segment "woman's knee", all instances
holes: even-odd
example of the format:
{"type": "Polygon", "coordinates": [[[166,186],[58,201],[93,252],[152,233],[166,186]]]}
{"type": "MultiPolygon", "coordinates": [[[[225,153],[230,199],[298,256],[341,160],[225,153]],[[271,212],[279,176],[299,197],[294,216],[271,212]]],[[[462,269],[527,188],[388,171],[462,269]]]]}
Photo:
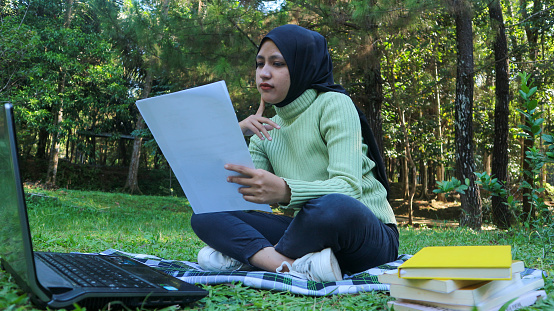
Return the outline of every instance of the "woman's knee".
{"type": "Polygon", "coordinates": [[[209,221],[209,214],[199,214],[193,213],[190,220],[191,226],[194,232],[198,235],[198,232],[207,227],[206,225],[209,221]]]}
{"type": "Polygon", "coordinates": [[[191,227],[196,234],[201,238],[203,237],[205,231],[213,231],[214,226],[223,221],[222,219],[226,217],[225,212],[219,213],[206,213],[198,214],[194,213],[191,217],[191,227]]]}
{"type": "Polygon", "coordinates": [[[317,219],[321,222],[326,223],[336,223],[340,220],[352,221],[353,220],[366,218],[369,210],[363,203],[347,195],[335,193],[323,196],[308,202],[304,208],[305,211],[310,214],[310,219],[317,219]]]}

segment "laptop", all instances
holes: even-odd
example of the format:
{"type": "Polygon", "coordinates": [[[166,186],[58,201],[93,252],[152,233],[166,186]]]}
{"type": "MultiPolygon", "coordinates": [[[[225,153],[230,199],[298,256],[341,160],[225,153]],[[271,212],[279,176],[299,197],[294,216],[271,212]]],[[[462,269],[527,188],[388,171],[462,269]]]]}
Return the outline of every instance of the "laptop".
{"type": "Polygon", "coordinates": [[[0,218],[2,222],[0,229],[0,261],[2,268],[12,275],[18,285],[30,295],[32,302],[41,307],[54,309],[65,308],[74,308],[74,303],[89,310],[105,308],[108,304],[112,307],[123,306],[131,308],[136,307],[154,308],[175,305],[184,305],[198,300],[209,294],[205,290],[185,282],[126,257],[92,254],[38,252],[33,250],[25,199],[19,169],[16,136],[12,104],[4,104],[0,110],[0,218]]]}

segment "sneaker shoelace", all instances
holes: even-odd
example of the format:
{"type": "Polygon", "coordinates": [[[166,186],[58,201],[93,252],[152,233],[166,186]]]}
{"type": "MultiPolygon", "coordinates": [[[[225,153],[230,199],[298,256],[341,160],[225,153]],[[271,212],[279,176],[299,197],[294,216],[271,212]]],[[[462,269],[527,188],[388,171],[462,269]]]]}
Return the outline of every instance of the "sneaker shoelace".
{"type": "Polygon", "coordinates": [[[223,262],[224,262],[223,270],[237,270],[241,268],[243,264],[240,261],[236,260],[235,259],[225,255],[221,254],[224,260],[223,262]]]}

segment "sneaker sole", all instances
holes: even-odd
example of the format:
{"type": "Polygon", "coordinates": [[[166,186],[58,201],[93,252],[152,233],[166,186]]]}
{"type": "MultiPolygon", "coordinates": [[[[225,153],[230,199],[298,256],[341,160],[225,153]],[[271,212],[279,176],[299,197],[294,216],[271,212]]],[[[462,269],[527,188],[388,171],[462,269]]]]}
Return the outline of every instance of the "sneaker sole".
{"type": "Polygon", "coordinates": [[[339,281],[343,279],[340,267],[337,259],[333,252],[330,248],[328,248],[321,251],[321,257],[329,260],[328,265],[322,265],[330,267],[330,271],[320,271],[319,275],[321,276],[321,282],[330,282],[339,281]]]}
{"type": "Polygon", "coordinates": [[[329,249],[330,254],[331,268],[333,275],[336,281],[340,281],[343,280],[342,273],[337,259],[336,258],[336,257],[331,249],[329,249]]]}

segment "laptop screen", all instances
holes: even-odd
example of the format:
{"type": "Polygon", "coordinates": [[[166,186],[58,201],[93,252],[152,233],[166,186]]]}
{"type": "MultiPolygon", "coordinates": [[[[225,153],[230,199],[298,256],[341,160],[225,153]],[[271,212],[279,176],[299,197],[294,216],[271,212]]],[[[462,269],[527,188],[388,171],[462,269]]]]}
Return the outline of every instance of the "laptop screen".
{"type": "Polygon", "coordinates": [[[23,236],[23,231],[28,232],[28,228],[22,228],[22,223],[26,225],[26,213],[22,195],[17,192],[22,191],[17,160],[15,136],[12,111],[12,106],[8,104],[1,106],[0,113],[0,218],[2,221],[0,228],[0,256],[5,267],[15,274],[26,284],[29,284],[28,263],[26,259],[26,247],[31,248],[25,243],[30,243],[29,239],[25,240],[23,236]]]}

